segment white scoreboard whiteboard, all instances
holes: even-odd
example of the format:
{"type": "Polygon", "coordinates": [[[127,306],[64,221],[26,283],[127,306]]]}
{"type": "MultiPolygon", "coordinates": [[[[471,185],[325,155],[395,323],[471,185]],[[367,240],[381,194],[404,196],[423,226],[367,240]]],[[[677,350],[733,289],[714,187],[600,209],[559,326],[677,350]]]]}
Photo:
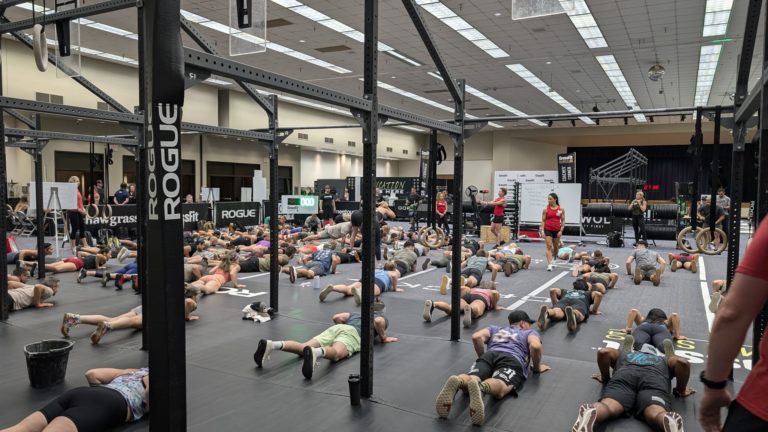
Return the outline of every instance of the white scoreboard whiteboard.
{"type": "Polygon", "coordinates": [[[581,184],[577,183],[520,183],[520,224],[531,223],[540,224],[542,217],[542,211],[548,205],[547,196],[553,192],[557,194],[561,207],[566,211],[566,225],[581,225],[581,184]]]}

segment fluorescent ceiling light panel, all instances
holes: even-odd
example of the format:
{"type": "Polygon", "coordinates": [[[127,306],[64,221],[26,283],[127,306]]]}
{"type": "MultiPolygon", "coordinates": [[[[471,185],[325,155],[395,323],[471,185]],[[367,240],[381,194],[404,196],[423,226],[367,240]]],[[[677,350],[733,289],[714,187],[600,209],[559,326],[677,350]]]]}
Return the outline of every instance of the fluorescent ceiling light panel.
{"type": "Polygon", "coordinates": [[[703,37],[716,36],[724,35],[727,31],[727,27],[730,17],[731,11],[733,4],[733,0],[707,0],[706,2],[704,23],[703,30],[703,37]]]}
{"type": "Polygon", "coordinates": [[[183,10],[180,10],[182,16],[186,19],[194,23],[198,23],[199,24],[205,22],[210,21],[210,19],[203,17],[182,9],[183,10]]]}
{"type": "MultiPolygon", "coordinates": [[[[306,5],[298,1],[292,0],[271,0],[275,3],[285,7],[292,11],[297,13],[328,28],[352,39],[360,43],[364,43],[365,35],[361,32],[306,5]]],[[[421,66],[421,64],[395,51],[392,47],[382,42],[378,42],[378,50],[393,56],[414,66],[421,66]]]]}
{"type": "Polygon", "coordinates": [[[91,23],[87,27],[94,28],[100,30],[120,36],[125,36],[133,34],[133,32],[117,28],[112,26],[96,22],[91,23]]]}
{"type": "MultiPolygon", "coordinates": [[[[520,116],[527,116],[527,114],[480,91],[466,84],[465,88],[466,92],[471,94],[495,106],[513,114],[520,116]]],[[[442,77],[437,73],[431,72],[427,73],[434,78],[443,81],[442,77]]],[[[530,122],[540,126],[545,126],[545,124],[539,120],[531,119],[530,122]]],[[[502,127],[501,125],[488,123],[494,127],[502,127]]],[[[478,117],[469,117],[473,119],[478,117]]]]}
{"type": "MultiPolygon", "coordinates": [[[[640,109],[635,98],[620,68],[613,55],[605,55],[601,56],[596,56],[596,58],[626,105],[629,110],[636,110],[640,109]]],[[[635,120],[639,122],[645,122],[647,118],[642,114],[634,114],[635,120]]]]}
{"type": "Polygon", "coordinates": [[[585,0],[561,0],[561,4],[572,22],[590,49],[603,48],[608,47],[607,43],[604,38],[598,26],[587,5],[585,0]]]}
{"type": "Polygon", "coordinates": [[[438,0],[416,0],[416,2],[425,10],[462,36],[480,48],[493,58],[498,58],[507,57],[510,55],[500,48],[479,31],[438,0]]]}
{"type": "MultiPolygon", "coordinates": [[[[582,112],[555,91],[551,89],[551,87],[540,79],[521,64],[506,65],[511,70],[530,84],[571,113],[580,113],[582,112]]],[[[587,117],[579,117],[580,120],[587,124],[592,125],[596,123],[587,117]]]]}
{"type": "Polygon", "coordinates": [[[700,56],[695,96],[694,101],[694,106],[705,106],[708,102],[722,46],[718,45],[705,45],[700,48],[700,56]]]}

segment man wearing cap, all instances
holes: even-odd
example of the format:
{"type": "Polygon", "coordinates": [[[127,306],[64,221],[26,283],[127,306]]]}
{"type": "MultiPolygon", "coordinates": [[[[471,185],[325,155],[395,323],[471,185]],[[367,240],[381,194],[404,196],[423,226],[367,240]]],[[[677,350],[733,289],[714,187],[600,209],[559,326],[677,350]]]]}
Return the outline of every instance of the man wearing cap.
{"type": "Polygon", "coordinates": [[[515,310],[508,315],[509,326],[504,327],[490,326],[473,334],[472,339],[478,358],[467,373],[449,377],[436,399],[436,410],[439,418],[447,418],[453,403],[454,398],[459,389],[464,390],[470,395],[470,417],[474,425],[482,425],[484,421],[484,408],[483,396],[488,393],[497,399],[502,399],[512,391],[515,396],[521,390],[528,375],[529,366],[535,373],[543,373],[551,368],[541,362],[543,351],[539,335],[531,326],[533,322],[525,311],[515,310]]]}
{"type": "Polygon", "coordinates": [[[661,280],[661,276],[664,271],[666,261],[656,252],[648,249],[648,243],[643,238],[637,241],[636,250],[629,256],[626,263],[627,274],[633,276],[634,285],[639,285],[642,280],[651,280],[654,286],[658,286],[661,280]],[[632,261],[636,261],[634,273],[632,270],[632,261]]]}

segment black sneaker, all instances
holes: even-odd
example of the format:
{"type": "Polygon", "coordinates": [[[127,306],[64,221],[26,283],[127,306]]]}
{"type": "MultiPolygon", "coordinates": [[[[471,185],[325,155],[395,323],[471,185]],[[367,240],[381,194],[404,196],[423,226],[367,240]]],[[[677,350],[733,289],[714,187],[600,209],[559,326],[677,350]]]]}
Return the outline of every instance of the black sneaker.
{"type": "Polygon", "coordinates": [[[430,258],[426,258],[426,259],[422,265],[422,269],[423,271],[427,270],[428,267],[431,261],[430,258]]]}
{"type": "Polygon", "coordinates": [[[116,291],[117,290],[122,290],[125,282],[125,278],[124,275],[119,275],[115,280],[116,291]]]}
{"type": "Polygon", "coordinates": [[[104,272],[102,273],[101,282],[101,286],[104,287],[105,287],[110,278],[110,275],[112,275],[108,272],[104,272]]]}
{"type": "Polygon", "coordinates": [[[451,273],[452,265],[452,257],[449,257],[449,259],[446,266],[446,273],[451,273]]]}
{"type": "Polygon", "coordinates": [[[257,366],[260,368],[263,366],[264,361],[268,359],[272,349],[271,341],[265,339],[261,339],[258,344],[257,350],[254,354],[254,360],[257,366]]]}
{"type": "Polygon", "coordinates": [[[312,377],[316,361],[316,356],[313,349],[307,345],[303,350],[303,358],[302,373],[305,379],[311,379],[312,377]]]}

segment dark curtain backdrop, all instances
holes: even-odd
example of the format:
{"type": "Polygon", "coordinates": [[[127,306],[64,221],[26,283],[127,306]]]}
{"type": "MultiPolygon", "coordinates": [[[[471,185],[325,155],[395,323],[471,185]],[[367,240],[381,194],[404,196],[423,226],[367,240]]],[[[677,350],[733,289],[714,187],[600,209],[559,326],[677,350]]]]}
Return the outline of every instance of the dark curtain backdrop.
{"type": "MultiPolygon", "coordinates": [[[[693,181],[696,172],[691,156],[687,153],[688,145],[650,146],[634,147],[648,159],[648,185],[658,185],[658,190],[646,190],[646,198],[650,200],[672,200],[674,196],[674,183],[693,181]]],[[[628,147],[569,147],[568,151],[577,153],[576,181],[582,184],[583,198],[599,199],[601,196],[590,196],[590,192],[596,189],[589,187],[589,171],[627,153],[628,147]]],[[[755,166],[754,168],[756,146],[748,144],[746,148],[744,174],[745,181],[743,202],[755,200],[756,192],[755,166]]],[[[731,157],[732,145],[720,145],[721,182],[728,195],[731,172],[731,157]]],[[[713,146],[705,144],[702,155],[703,172],[699,178],[699,193],[709,193],[710,165],[713,155],[713,146]]],[[[632,199],[633,194],[624,187],[620,197],[614,194],[614,198],[632,199]]]]}

